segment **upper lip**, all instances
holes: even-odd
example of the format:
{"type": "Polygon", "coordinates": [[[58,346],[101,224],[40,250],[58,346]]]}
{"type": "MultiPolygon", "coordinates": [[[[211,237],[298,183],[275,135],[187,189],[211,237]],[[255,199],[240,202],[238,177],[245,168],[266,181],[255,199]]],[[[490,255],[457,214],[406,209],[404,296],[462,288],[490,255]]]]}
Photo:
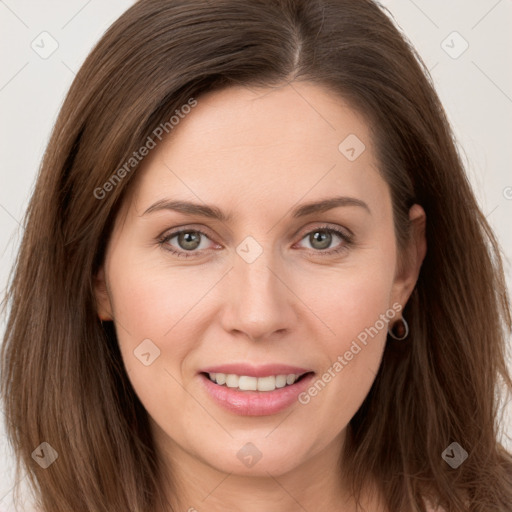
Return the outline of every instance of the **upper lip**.
{"type": "Polygon", "coordinates": [[[233,374],[243,376],[262,377],[276,375],[287,375],[292,374],[301,375],[313,371],[305,368],[281,364],[266,364],[257,366],[253,366],[246,363],[231,363],[221,365],[211,366],[200,370],[200,372],[209,373],[216,373],[233,374]]]}

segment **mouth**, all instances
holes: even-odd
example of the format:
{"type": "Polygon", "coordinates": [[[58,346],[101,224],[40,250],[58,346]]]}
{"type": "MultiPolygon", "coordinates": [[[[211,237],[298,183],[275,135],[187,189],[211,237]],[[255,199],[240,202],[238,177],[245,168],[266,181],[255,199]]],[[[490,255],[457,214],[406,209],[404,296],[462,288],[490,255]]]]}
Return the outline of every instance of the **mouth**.
{"type": "Polygon", "coordinates": [[[276,366],[273,370],[260,368],[256,369],[245,366],[241,367],[225,366],[221,369],[233,372],[238,368],[239,373],[229,373],[215,371],[211,368],[198,374],[205,393],[215,403],[227,412],[241,416],[266,416],[280,413],[298,402],[298,396],[310,386],[316,372],[292,367],[276,366]],[[293,369],[298,373],[281,373],[293,369]],[[248,376],[244,373],[254,373],[248,376]]]}
{"type": "Polygon", "coordinates": [[[236,391],[249,391],[270,392],[291,386],[299,382],[307,376],[315,372],[310,371],[297,374],[282,374],[257,377],[245,375],[201,372],[208,379],[215,384],[222,387],[230,388],[236,391]]]}

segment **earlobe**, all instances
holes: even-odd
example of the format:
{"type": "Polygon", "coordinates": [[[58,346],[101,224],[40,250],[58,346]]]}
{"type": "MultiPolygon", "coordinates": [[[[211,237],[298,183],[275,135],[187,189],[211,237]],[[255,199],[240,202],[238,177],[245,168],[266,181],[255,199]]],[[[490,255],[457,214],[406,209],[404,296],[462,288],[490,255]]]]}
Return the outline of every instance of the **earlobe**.
{"type": "Polygon", "coordinates": [[[96,301],[96,305],[98,316],[101,321],[109,321],[113,319],[111,304],[107,286],[106,284],[104,268],[102,266],[94,278],[94,292],[96,301]]]}

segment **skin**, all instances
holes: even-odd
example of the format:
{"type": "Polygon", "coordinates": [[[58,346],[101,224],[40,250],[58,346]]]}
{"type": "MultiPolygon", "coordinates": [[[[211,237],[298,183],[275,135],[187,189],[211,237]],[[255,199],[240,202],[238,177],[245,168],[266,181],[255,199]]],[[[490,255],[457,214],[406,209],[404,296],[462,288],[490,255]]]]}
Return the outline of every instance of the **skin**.
{"type": "MultiPolygon", "coordinates": [[[[143,160],[133,189],[116,221],[103,266],[97,276],[96,289],[99,317],[114,320],[124,363],[133,386],[150,417],[156,443],[169,471],[174,470],[177,494],[168,486],[169,499],[177,510],[271,512],[298,510],[356,510],[338,470],[347,425],[368,393],[380,364],[386,340],[385,327],[306,405],[296,403],[281,413],[257,417],[243,417],[220,408],[203,389],[197,372],[206,366],[232,362],[283,363],[312,369],[319,377],[350,347],[353,340],[395,304],[404,307],[414,287],[426,251],[424,210],[415,204],[409,213],[413,228],[403,267],[399,270],[389,187],[380,174],[366,120],[339,97],[317,85],[305,82],[273,88],[253,89],[238,86],[201,96],[195,109],[143,160]],[[234,217],[228,222],[167,210],[143,214],[154,203],[167,197],[214,205],[234,217]],[[370,211],[358,206],[344,206],[294,219],[289,212],[298,205],[335,196],[349,196],[365,202],[370,211]],[[157,237],[173,228],[203,230],[207,235],[189,258],[178,257],[164,248],[188,252],[177,236],[160,244],[157,237]],[[351,230],[354,236],[352,246],[333,233],[327,249],[309,236],[326,223],[328,227],[351,230]],[[367,147],[355,161],[349,161],[337,147],[350,134],[355,134],[367,147]],[[143,365],[132,353],[148,337],[162,351],[150,366],[143,365]],[[263,252],[253,263],[247,263],[235,250],[249,234],[258,242],[263,252]],[[261,452],[261,458],[251,469],[242,464],[236,454],[249,441],[261,452]],[[324,254],[344,246],[340,254],[324,254]]],[[[382,510],[379,496],[370,496],[370,483],[362,501],[372,511],[382,510]]]]}

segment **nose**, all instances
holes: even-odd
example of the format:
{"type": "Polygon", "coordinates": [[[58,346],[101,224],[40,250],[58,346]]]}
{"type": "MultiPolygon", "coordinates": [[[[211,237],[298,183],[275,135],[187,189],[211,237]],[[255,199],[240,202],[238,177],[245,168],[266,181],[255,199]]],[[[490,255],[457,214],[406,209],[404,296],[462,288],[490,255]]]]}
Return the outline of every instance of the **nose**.
{"type": "Polygon", "coordinates": [[[287,282],[288,273],[284,272],[276,258],[271,257],[271,250],[266,250],[254,261],[249,263],[236,253],[234,266],[228,275],[225,283],[227,300],[224,305],[222,313],[222,323],[225,330],[234,334],[242,334],[253,341],[263,340],[280,336],[297,324],[296,307],[298,300],[287,282]]]}

